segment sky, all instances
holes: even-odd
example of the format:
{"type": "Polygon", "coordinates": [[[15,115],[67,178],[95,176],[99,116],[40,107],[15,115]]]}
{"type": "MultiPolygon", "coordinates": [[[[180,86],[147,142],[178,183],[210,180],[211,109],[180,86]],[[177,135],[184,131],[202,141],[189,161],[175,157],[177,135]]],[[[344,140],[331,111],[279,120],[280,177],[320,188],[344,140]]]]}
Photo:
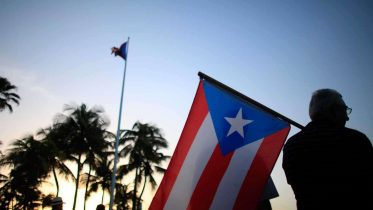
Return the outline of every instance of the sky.
{"type": "MultiPolygon", "coordinates": [[[[312,91],[322,88],[333,88],[341,93],[347,105],[353,109],[347,126],[365,133],[372,142],[373,136],[373,80],[373,41],[373,2],[359,0],[295,1],[199,0],[115,1],[73,0],[61,1],[41,0],[19,1],[1,0],[0,5],[0,75],[7,78],[18,87],[17,92],[21,96],[20,106],[14,106],[14,113],[0,112],[0,139],[3,143],[0,148],[3,152],[9,143],[51,125],[56,114],[63,111],[64,104],[86,104],[90,107],[98,106],[102,107],[111,123],[109,131],[116,131],[119,108],[120,93],[124,64],[123,60],[110,54],[113,46],[118,47],[130,37],[121,128],[131,128],[136,121],[155,124],[161,129],[170,146],[166,153],[172,154],[184,125],[199,81],[197,74],[200,71],[303,125],[309,122],[308,105],[312,91]]],[[[294,195],[286,180],[281,167],[281,154],[271,174],[281,197],[272,200],[273,210],[296,209],[294,195]]],[[[65,210],[72,207],[72,185],[67,184],[62,193],[66,201],[65,210]]],[[[98,203],[92,198],[88,205],[92,210],[98,203]]],[[[149,205],[153,192],[148,195],[144,207],[149,205]]],[[[299,131],[293,126],[290,136],[299,131]]]]}

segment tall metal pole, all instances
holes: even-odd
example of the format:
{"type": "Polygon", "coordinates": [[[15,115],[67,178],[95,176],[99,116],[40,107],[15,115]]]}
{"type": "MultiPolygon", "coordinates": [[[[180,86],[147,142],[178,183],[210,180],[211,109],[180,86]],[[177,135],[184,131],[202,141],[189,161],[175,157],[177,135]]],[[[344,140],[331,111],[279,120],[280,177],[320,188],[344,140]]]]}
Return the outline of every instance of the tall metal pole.
{"type": "Polygon", "coordinates": [[[116,137],[115,146],[115,153],[114,162],[112,179],[111,183],[110,196],[110,203],[109,210],[112,210],[113,206],[114,198],[115,187],[116,179],[117,163],[118,159],[118,150],[120,134],[121,121],[122,111],[123,96],[125,83],[126,68],[128,60],[129,38],[130,40],[129,36],[128,38],[126,50],[126,54],[124,70],[122,84],[121,94],[120,99],[120,103],[118,120],[118,124],[116,137]]]}

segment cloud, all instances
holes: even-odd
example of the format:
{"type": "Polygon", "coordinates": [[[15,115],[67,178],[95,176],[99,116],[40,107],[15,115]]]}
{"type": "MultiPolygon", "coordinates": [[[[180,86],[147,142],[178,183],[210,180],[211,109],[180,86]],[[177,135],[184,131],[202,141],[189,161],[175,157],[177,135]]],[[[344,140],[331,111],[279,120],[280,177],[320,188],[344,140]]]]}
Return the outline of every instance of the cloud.
{"type": "Polygon", "coordinates": [[[39,98],[40,97],[44,99],[44,100],[59,101],[59,97],[52,93],[48,88],[43,85],[41,77],[36,73],[28,69],[17,69],[9,67],[5,67],[1,66],[0,69],[0,74],[8,79],[13,85],[17,86],[18,90],[18,94],[23,98],[30,96],[39,98]]]}

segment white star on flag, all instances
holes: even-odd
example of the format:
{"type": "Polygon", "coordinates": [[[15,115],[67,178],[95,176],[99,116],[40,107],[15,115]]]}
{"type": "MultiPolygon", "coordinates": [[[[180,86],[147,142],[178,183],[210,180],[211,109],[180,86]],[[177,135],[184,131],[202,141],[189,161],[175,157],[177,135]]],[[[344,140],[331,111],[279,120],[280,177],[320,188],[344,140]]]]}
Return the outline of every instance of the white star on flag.
{"type": "Polygon", "coordinates": [[[228,136],[235,132],[238,132],[244,139],[244,134],[243,127],[252,122],[254,121],[250,120],[244,119],[242,117],[242,109],[241,107],[237,114],[235,118],[233,118],[225,117],[225,118],[231,126],[227,135],[228,136]]]}

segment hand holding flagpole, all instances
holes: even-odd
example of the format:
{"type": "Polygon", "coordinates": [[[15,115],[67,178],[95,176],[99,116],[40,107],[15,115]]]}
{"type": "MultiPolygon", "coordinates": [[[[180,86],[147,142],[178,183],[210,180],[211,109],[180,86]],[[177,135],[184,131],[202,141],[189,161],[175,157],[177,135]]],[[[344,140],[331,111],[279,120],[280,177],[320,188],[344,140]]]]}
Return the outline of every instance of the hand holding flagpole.
{"type": "Polygon", "coordinates": [[[119,56],[123,58],[125,62],[123,77],[122,84],[121,94],[120,99],[120,103],[118,120],[118,124],[116,137],[115,146],[115,153],[113,171],[110,193],[110,203],[109,210],[112,210],[113,206],[116,178],[117,165],[118,159],[118,150],[120,134],[121,119],[122,111],[123,96],[125,83],[125,79],[126,71],[128,50],[129,44],[129,40],[130,38],[128,36],[128,40],[119,47],[121,48],[113,47],[112,48],[112,53],[110,54],[115,54],[115,56],[119,56]]]}

